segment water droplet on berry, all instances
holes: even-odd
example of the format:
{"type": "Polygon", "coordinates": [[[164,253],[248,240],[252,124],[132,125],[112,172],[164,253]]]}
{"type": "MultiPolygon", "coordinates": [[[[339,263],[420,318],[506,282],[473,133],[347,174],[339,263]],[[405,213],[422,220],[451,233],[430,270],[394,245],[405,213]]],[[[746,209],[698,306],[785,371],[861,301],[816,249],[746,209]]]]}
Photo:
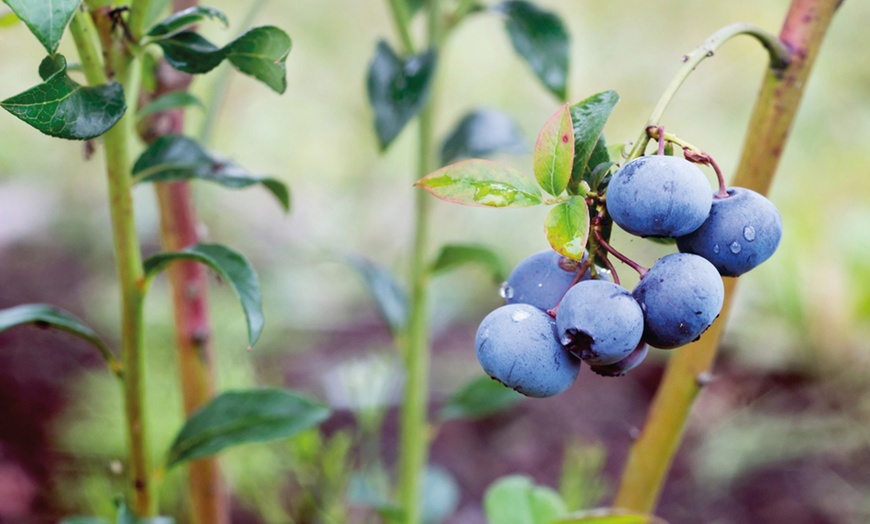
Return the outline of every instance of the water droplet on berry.
{"type": "Polygon", "coordinates": [[[738,254],[741,250],[741,245],[736,241],[734,241],[729,247],[732,253],[734,254],[738,254]]]}
{"type": "Polygon", "coordinates": [[[519,309],[511,313],[511,319],[515,322],[519,322],[524,320],[530,317],[531,313],[525,310],[519,309]]]}
{"type": "Polygon", "coordinates": [[[756,232],[753,226],[746,226],[744,229],[743,235],[746,240],[751,242],[755,240],[756,236],[756,232]]]}
{"type": "Polygon", "coordinates": [[[512,287],[506,282],[501,284],[499,291],[499,295],[506,300],[511,299],[514,295],[514,291],[512,287]]]}
{"type": "Polygon", "coordinates": [[[714,253],[719,254],[720,252],[720,248],[718,244],[716,244],[715,246],[714,244],[713,251],[714,253]]]}

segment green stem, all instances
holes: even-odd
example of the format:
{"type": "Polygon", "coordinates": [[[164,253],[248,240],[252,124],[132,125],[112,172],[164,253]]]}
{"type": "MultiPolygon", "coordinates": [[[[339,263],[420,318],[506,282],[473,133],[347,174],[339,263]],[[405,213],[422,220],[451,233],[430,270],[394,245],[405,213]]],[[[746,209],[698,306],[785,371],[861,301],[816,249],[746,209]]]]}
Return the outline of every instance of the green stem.
{"type": "Polygon", "coordinates": [[[768,51],[772,70],[781,71],[788,65],[790,58],[789,50],[776,36],[756,26],[746,23],[734,23],[715,32],[700,45],[689,54],[683,57],[683,65],[667,87],[654,108],[642,132],[628,156],[627,161],[641,156],[644,152],[650,138],[646,129],[651,126],[658,127],[665,110],[684,82],[703,60],[713,56],[720,46],[732,38],[739,35],[748,35],[757,39],[768,51]]]}
{"type": "MultiPolygon", "coordinates": [[[[708,381],[720,338],[731,304],[737,280],[729,278],[725,280],[725,303],[720,317],[698,342],[689,347],[675,351],[668,365],[661,385],[655,395],[645,426],[630,450],[623,472],[614,506],[647,513],[653,512],[674,455],[678,447],[694,400],[708,381]]],[[[793,0],[780,34],[781,41],[792,51],[791,62],[783,71],[774,64],[767,71],[750,122],[740,163],[733,184],[766,193],[773,178],[812,66],[833,15],[841,0],[793,0]]]]}
{"type": "MultiPolygon", "coordinates": [[[[145,417],[144,376],[144,353],[142,349],[143,325],[142,311],[144,278],[138,239],[135,227],[131,180],[131,161],[128,142],[134,112],[128,109],[122,119],[103,136],[109,192],[111,221],[113,233],[117,275],[121,292],[122,338],[122,358],[124,370],[124,399],[130,460],[129,475],[133,496],[132,506],[136,514],[142,517],[153,516],[156,510],[156,502],[153,497],[145,417]]],[[[80,10],[74,16],[70,26],[89,84],[102,84],[107,80],[99,58],[100,54],[95,45],[97,40],[93,23],[88,14],[80,10]]],[[[123,85],[131,85],[130,67],[128,63],[119,73],[119,79],[123,85]]],[[[136,100],[135,93],[126,93],[127,100],[136,100]]]]}
{"type": "Polygon", "coordinates": [[[396,29],[401,41],[403,54],[415,54],[415,48],[410,30],[411,18],[406,0],[389,0],[390,9],[396,29]]]}
{"type": "MultiPolygon", "coordinates": [[[[406,343],[405,353],[406,379],[400,425],[399,490],[399,502],[404,511],[406,524],[418,524],[421,518],[422,477],[426,465],[431,433],[427,414],[429,389],[430,348],[428,337],[428,317],[427,298],[428,272],[427,256],[429,208],[430,200],[424,191],[415,192],[415,222],[410,264],[411,300],[409,319],[405,337],[406,343]]],[[[417,179],[421,178],[434,168],[434,107],[435,89],[419,115],[419,142],[417,179]]],[[[437,52],[441,43],[441,0],[429,0],[427,46],[437,52]]],[[[397,12],[395,1],[390,1],[402,34],[408,33],[408,19],[397,12]]],[[[413,52],[413,45],[409,41],[405,43],[408,52],[413,52]]]]}

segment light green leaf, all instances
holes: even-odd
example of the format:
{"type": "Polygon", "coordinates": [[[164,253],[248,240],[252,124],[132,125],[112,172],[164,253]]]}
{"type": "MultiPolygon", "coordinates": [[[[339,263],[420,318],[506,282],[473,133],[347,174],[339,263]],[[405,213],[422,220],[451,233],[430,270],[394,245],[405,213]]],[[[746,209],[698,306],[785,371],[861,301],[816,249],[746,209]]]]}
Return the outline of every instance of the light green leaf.
{"type": "Polygon", "coordinates": [[[18,18],[22,20],[45,48],[51,56],[55,53],[65,30],[82,0],[2,0],[8,5],[18,18]]]}
{"type": "Polygon", "coordinates": [[[599,509],[587,510],[575,512],[561,518],[554,520],[551,524],[668,524],[662,519],[657,517],[619,509],[611,508],[601,508],[599,509]]]}
{"type": "Polygon", "coordinates": [[[292,44],[290,37],[282,30],[273,26],[264,26],[251,29],[224,47],[219,48],[195,32],[189,31],[178,32],[164,39],[160,39],[154,42],[162,48],[167,62],[178,70],[192,74],[201,74],[210,71],[226,59],[240,71],[261,81],[278,93],[283,93],[286,89],[286,70],[285,63],[292,44]]]}
{"type": "Polygon", "coordinates": [[[582,259],[589,233],[589,213],[584,197],[575,196],[553,207],[545,220],[546,237],[552,248],[563,255],[578,261],[582,259]]]}
{"type": "Polygon", "coordinates": [[[456,510],[460,499],[460,491],[455,479],[447,470],[436,466],[427,466],[424,471],[422,481],[420,485],[421,505],[421,519],[423,524],[439,524],[456,510]]]}
{"type": "Polygon", "coordinates": [[[45,75],[45,82],[17,95],[0,102],[1,106],[15,116],[44,134],[65,139],[86,140],[102,135],[118,121],[126,110],[123,88],[117,82],[85,87],[71,80],[66,73],[66,59],[58,54],[53,57],[46,57],[40,66],[40,74],[45,75]]]}
{"type": "Polygon", "coordinates": [[[485,246],[473,245],[451,244],[442,247],[430,270],[432,274],[444,273],[462,265],[475,263],[480,264],[489,270],[496,282],[500,282],[506,279],[507,273],[502,260],[495,252],[485,246]]]}
{"type": "Polygon", "coordinates": [[[247,443],[268,441],[289,438],[326,420],[330,415],[330,410],[321,404],[292,391],[275,389],[230,391],[220,394],[193,414],[184,425],[176,437],[167,456],[166,467],[170,468],[186,461],[212,455],[228,447],[247,443]]]}
{"type": "Polygon", "coordinates": [[[236,164],[216,157],[207,152],[193,139],[180,135],[163,135],[156,140],[142,153],[133,166],[134,183],[147,182],[170,182],[197,179],[213,182],[228,188],[237,189],[257,184],[261,184],[277,198],[286,212],[290,208],[290,193],[287,185],[275,178],[254,176],[236,164]]]}
{"type": "Polygon", "coordinates": [[[208,265],[229,283],[239,298],[244,311],[248,328],[249,345],[253,346],[259,338],[264,326],[264,319],[262,311],[260,286],[255,270],[243,255],[225,246],[218,244],[198,244],[181,251],[173,252],[164,252],[153,255],[144,261],[144,270],[147,283],[171,263],[180,260],[192,260],[208,265]]]}
{"type": "Polygon", "coordinates": [[[550,488],[536,485],[526,476],[515,475],[500,478],[488,488],[484,498],[484,507],[489,524],[550,524],[553,520],[566,514],[567,510],[559,494],[550,488]]]}
{"type": "Polygon", "coordinates": [[[155,99],[142,108],[137,115],[137,120],[142,120],[156,113],[189,106],[196,106],[203,107],[202,102],[194,95],[186,91],[175,91],[159,97],[155,99]]]}
{"type": "Polygon", "coordinates": [[[556,196],[560,195],[567,187],[571,174],[574,157],[574,134],[569,106],[566,104],[553,114],[540,131],[534,151],[534,174],[540,186],[551,195],[556,196]]]}
{"type": "MultiPolygon", "coordinates": [[[[591,96],[571,106],[570,110],[573,124],[575,145],[574,152],[574,162],[568,190],[572,194],[577,194],[581,182],[587,171],[587,167],[603,129],[612,111],[619,100],[619,96],[615,91],[609,90],[591,96]]],[[[595,165],[590,165],[588,169],[594,169],[595,165]]]]}
{"type": "Polygon", "coordinates": [[[509,0],[495,5],[492,9],[507,16],[506,28],[515,51],[526,61],[544,86],[561,100],[566,100],[570,40],[564,25],[559,16],[552,12],[543,9],[530,2],[514,0],[509,0]]]}
{"type": "Polygon", "coordinates": [[[449,165],[426,176],[416,182],[415,186],[420,187],[442,200],[471,206],[490,207],[525,207],[541,204],[541,193],[533,183],[517,171],[507,166],[486,160],[478,159],[471,159],[449,165]]]}
{"type": "Polygon", "coordinates": [[[483,418],[509,409],[526,397],[512,389],[505,387],[500,383],[487,376],[481,376],[470,381],[450,396],[444,403],[439,411],[439,416],[442,420],[463,419],[473,420],[483,418]]]}
{"type": "Polygon", "coordinates": [[[174,13],[154,26],[148,31],[147,36],[157,39],[167,37],[189,28],[207,19],[216,19],[222,22],[225,27],[229,25],[229,20],[223,12],[215,8],[199,6],[194,6],[174,13]]]}

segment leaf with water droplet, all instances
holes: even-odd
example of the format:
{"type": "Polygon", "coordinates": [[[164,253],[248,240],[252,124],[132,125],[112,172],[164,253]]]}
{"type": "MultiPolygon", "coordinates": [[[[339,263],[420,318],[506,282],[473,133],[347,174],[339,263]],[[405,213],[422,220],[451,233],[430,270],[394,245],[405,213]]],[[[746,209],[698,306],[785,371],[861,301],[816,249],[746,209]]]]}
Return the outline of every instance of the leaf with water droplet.
{"type": "Polygon", "coordinates": [[[530,2],[517,0],[508,0],[493,6],[492,10],[506,15],[506,29],[516,53],[526,61],[534,73],[547,89],[562,100],[566,99],[570,44],[569,36],[563,22],[557,14],[545,10],[530,2]]]}
{"type": "Polygon", "coordinates": [[[545,221],[546,237],[553,249],[563,255],[578,261],[582,259],[589,233],[589,214],[585,199],[576,196],[553,207],[545,221]]]}
{"type": "Polygon", "coordinates": [[[535,184],[514,169],[491,161],[479,159],[471,159],[446,166],[418,180],[414,185],[422,188],[440,199],[465,205],[484,207],[526,207],[541,204],[541,194],[535,184]]]}
{"type": "Polygon", "coordinates": [[[554,196],[561,194],[567,187],[571,174],[574,157],[574,134],[569,106],[565,104],[550,117],[539,133],[534,152],[534,174],[540,186],[547,192],[554,196]]]}
{"type": "MultiPolygon", "coordinates": [[[[595,150],[603,129],[612,111],[619,100],[619,96],[615,91],[609,90],[591,96],[571,106],[570,109],[575,141],[573,166],[568,187],[569,194],[578,194],[580,185],[597,165],[591,164],[590,159],[596,162],[609,161],[609,155],[605,146],[597,152],[595,150]],[[606,154],[608,160],[603,160],[606,154]]],[[[592,187],[589,179],[585,181],[592,187]]]]}

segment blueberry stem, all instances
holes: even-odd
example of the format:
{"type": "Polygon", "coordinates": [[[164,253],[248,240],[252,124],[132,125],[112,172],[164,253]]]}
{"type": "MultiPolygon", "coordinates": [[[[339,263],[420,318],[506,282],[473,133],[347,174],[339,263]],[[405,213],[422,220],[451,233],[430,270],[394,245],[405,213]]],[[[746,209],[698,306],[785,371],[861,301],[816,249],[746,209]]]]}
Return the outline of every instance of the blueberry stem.
{"type": "MultiPolygon", "coordinates": [[[[727,41],[736,36],[744,34],[754,37],[767,49],[771,63],[771,68],[777,71],[781,71],[787,67],[791,59],[791,55],[788,48],[781,42],[777,36],[757,26],[746,23],[735,23],[720,29],[714,33],[690,53],[683,56],[683,64],[671,82],[667,87],[652,112],[647,122],[647,126],[658,126],[667,107],[684,82],[703,60],[713,56],[718,48],[727,41]]],[[[632,149],[626,161],[632,160],[643,155],[650,138],[645,128],[632,149]]]]}
{"type": "Polygon", "coordinates": [[[660,126],[657,128],[658,134],[658,150],[657,154],[660,156],[664,156],[665,142],[665,137],[664,126],[660,126]]]}
{"type": "MultiPolygon", "coordinates": [[[[592,231],[596,240],[606,251],[614,256],[622,262],[636,271],[642,279],[647,274],[649,270],[641,266],[618,251],[609,244],[602,236],[600,230],[600,220],[596,216],[592,221],[592,231]]],[[[619,284],[618,276],[606,256],[602,257],[614,275],[614,282],[619,284]]]]}
{"type": "Polygon", "coordinates": [[[713,197],[720,199],[728,197],[724,176],[718,165],[709,153],[703,151],[699,148],[673,134],[665,133],[663,126],[649,126],[645,129],[649,137],[658,139],[660,155],[663,150],[663,142],[667,142],[675,144],[679,146],[683,149],[685,158],[692,162],[711,166],[717,175],[719,190],[713,197]]]}
{"type": "MultiPolygon", "coordinates": [[[[575,285],[581,280],[586,271],[590,269],[591,265],[592,256],[590,253],[585,260],[583,260],[576,270],[576,275],[568,289],[572,288],[575,285]]],[[[564,293],[558,303],[552,308],[546,311],[547,314],[553,318],[555,318],[560,304],[564,297],[564,293]]]]}

